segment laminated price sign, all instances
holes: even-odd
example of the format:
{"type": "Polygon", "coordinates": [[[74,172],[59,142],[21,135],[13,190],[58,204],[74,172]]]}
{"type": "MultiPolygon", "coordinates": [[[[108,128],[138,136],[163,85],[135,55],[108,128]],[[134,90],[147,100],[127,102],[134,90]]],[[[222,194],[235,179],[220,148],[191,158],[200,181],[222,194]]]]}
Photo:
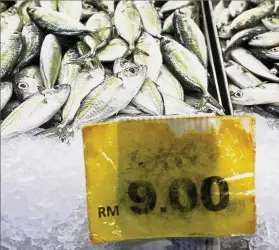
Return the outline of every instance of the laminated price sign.
{"type": "Polygon", "coordinates": [[[250,117],[194,117],[190,118],[151,119],[147,120],[132,120],[91,125],[83,127],[84,157],[85,158],[88,213],[92,244],[133,239],[142,239],[166,237],[217,237],[239,235],[254,234],[256,230],[256,219],[254,171],[255,160],[254,119],[250,117]]]}

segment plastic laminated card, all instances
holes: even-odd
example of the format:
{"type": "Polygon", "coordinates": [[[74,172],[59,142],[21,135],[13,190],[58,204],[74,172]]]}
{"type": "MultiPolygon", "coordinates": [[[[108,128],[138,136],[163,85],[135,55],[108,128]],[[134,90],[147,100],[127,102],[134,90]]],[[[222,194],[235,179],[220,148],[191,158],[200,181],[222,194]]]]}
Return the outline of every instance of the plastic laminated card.
{"type": "Polygon", "coordinates": [[[256,230],[255,179],[254,167],[255,163],[254,119],[250,117],[211,117],[167,118],[157,119],[128,120],[83,126],[84,157],[86,172],[86,181],[89,224],[92,244],[133,239],[141,239],[175,237],[216,237],[255,234],[256,230]]]}

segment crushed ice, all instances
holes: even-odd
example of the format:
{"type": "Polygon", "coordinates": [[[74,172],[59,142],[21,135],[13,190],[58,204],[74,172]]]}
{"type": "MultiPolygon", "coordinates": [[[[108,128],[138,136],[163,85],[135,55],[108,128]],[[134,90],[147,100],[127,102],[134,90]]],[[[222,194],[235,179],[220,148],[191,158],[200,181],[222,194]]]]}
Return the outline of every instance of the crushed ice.
{"type": "MultiPolygon", "coordinates": [[[[61,143],[56,139],[40,139],[29,134],[20,136],[6,141],[1,141],[1,247],[9,249],[48,250],[52,249],[71,250],[83,250],[102,249],[106,250],[133,249],[175,249],[175,241],[164,240],[120,244],[106,244],[93,247],[89,243],[89,234],[87,220],[85,192],[85,175],[83,163],[82,140],[78,132],[70,146],[61,143]]],[[[222,239],[221,249],[239,249],[274,250],[279,249],[279,139],[279,119],[266,118],[256,115],[257,128],[256,133],[257,152],[256,163],[256,193],[258,220],[258,231],[257,236],[229,238],[222,239]]],[[[185,246],[181,249],[192,249],[186,240],[179,243],[185,246]]]]}

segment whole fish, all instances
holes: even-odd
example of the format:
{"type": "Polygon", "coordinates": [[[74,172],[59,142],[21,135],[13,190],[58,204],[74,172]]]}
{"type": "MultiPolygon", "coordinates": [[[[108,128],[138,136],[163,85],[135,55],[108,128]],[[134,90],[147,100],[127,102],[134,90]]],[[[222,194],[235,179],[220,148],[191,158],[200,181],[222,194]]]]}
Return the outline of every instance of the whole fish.
{"type": "Polygon", "coordinates": [[[10,99],[12,95],[13,91],[13,86],[12,82],[4,81],[6,82],[2,82],[0,83],[1,85],[1,112],[2,110],[8,102],[10,99]]]}
{"type": "Polygon", "coordinates": [[[74,84],[76,79],[82,68],[81,65],[77,64],[78,63],[73,63],[78,57],[79,56],[77,52],[73,49],[69,49],[65,54],[62,59],[61,66],[58,77],[57,82],[58,80],[58,84],[69,84],[72,88],[72,84],[74,84]]]}
{"type": "Polygon", "coordinates": [[[243,105],[247,106],[252,105],[266,104],[279,103],[279,84],[275,83],[267,83],[261,85],[254,88],[249,88],[240,90],[234,93],[231,97],[232,103],[234,104],[243,105]]]}
{"type": "Polygon", "coordinates": [[[239,47],[232,50],[231,55],[234,60],[243,66],[251,72],[260,77],[268,80],[274,82],[278,82],[279,84],[279,78],[270,73],[269,69],[260,61],[256,58],[253,56],[251,52],[243,48],[239,47]]]}
{"type": "Polygon", "coordinates": [[[125,69],[129,68],[130,67],[135,67],[136,65],[128,60],[124,58],[119,58],[114,61],[113,69],[113,73],[116,74],[120,72],[125,69]]]}
{"type": "Polygon", "coordinates": [[[151,79],[152,81],[156,82],[160,73],[162,62],[162,56],[159,42],[154,38],[152,36],[145,32],[143,32],[136,44],[136,49],[133,54],[133,58],[135,63],[138,65],[146,65],[148,70],[147,71],[147,77],[151,79]],[[142,51],[146,53],[146,54],[142,53],[142,51]]]}
{"type": "Polygon", "coordinates": [[[69,1],[61,0],[57,0],[58,2],[58,11],[62,13],[64,13],[73,18],[79,21],[81,19],[82,13],[82,2],[81,0],[69,1]]]}
{"type": "Polygon", "coordinates": [[[89,35],[84,37],[84,40],[90,48],[93,54],[95,54],[96,50],[106,45],[108,40],[110,39],[112,30],[112,23],[110,18],[107,13],[103,12],[97,12],[92,15],[88,20],[86,23],[86,27],[95,35],[89,35]]]}
{"type": "Polygon", "coordinates": [[[15,75],[14,86],[14,91],[18,99],[18,100],[22,101],[26,100],[39,91],[37,87],[43,87],[43,82],[39,67],[37,66],[26,66],[28,67],[22,69],[15,75]]]}
{"type": "Polygon", "coordinates": [[[267,47],[272,47],[279,46],[279,31],[271,31],[260,34],[252,38],[249,43],[250,46],[266,48],[267,47]]]}
{"type": "Polygon", "coordinates": [[[231,1],[228,7],[230,14],[233,18],[237,16],[247,9],[249,5],[249,2],[246,0],[241,0],[237,1],[231,1]]]}
{"type": "Polygon", "coordinates": [[[93,4],[96,7],[106,12],[111,16],[113,15],[114,11],[114,1],[100,0],[88,0],[88,2],[93,4]]]}
{"type": "Polygon", "coordinates": [[[266,50],[266,56],[269,58],[279,61],[279,46],[266,50]]]}
{"type": "Polygon", "coordinates": [[[57,39],[54,35],[50,34],[48,34],[45,38],[42,45],[40,57],[40,70],[42,75],[44,86],[47,88],[52,88],[54,85],[57,79],[60,70],[62,54],[61,49],[61,47],[57,39]]]}
{"type": "Polygon", "coordinates": [[[112,40],[106,45],[106,46],[98,51],[97,55],[100,61],[105,62],[112,62],[116,60],[118,58],[120,58],[128,54],[129,48],[128,44],[122,39],[120,38],[116,38],[112,40]]]}
{"type": "Polygon", "coordinates": [[[0,66],[1,64],[0,78],[2,78],[7,74],[11,73],[12,70],[18,61],[22,51],[23,46],[22,43],[22,37],[20,32],[16,32],[11,35],[10,34],[9,39],[8,39],[2,42],[1,47],[1,55],[0,66]]]}
{"type": "Polygon", "coordinates": [[[234,30],[242,30],[244,29],[253,27],[259,24],[261,20],[262,19],[271,13],[273,9],[273,5],[272,4],[268,4],[266,5],[265,5],[253,8],[245,11],[238,16],[233,20],[231,24],[231,28],[234,30]]]}
{"type": "Polygon", "coordinates": [[[274,16],[267,17],[263,19],[262,18],[262,22],[267,29],[271,31],[279,31],[279,16],[273,15],[274,16]]]}
{"type": "Polygon", "coordinates": [[[50,32],[54,34],[57,34],[65,36],[79,36],[92,34],[92,32],[81,23],[80,22],[64,13],[60,13],[56,11],[54,11],[46,10],[40,7],[35,7],[31,8],[29,7],[28,6],[27,11],[31,19],[41,28],[50,32]]]}
{"type": "Polygon", "coordinates": [[[163,97],[165,93],[179,100],[184,101],[184,92],[182,87],[178,80],[177,80],[164,64],[163,64],[158,78],[156,84],[158,85],[159,91],[162,93],[163,97]]]}
{"type": "Polygon", "coordinates": [[[203,66],[195,55],[187,49],[171,38],[163,37],[161,40],[161,50],[165,61],[168,67],[174,75],[179,81],[183,86],[186,89],[201,91],[206,95],[208,94],[208,89],[207,91],[208,86],[207,71],[203,66]]]}
{"type": "Polygon", "coordinates": [[[246,42],[255,36],[262,33],[266,31],[266,29],[264,26],[260,25],[261,26],[258,26],[240,31],[233,35],[228,43],[224,52],[225,53],[227,52],[234,47],[246,42]]]}
{"type": "Polygon", "coordinates": [[[57,128],[61,129],[73,121],[83,99],[95,88],[103,82],[104,78],[104,69],[102,65],[96,57],[91,59],[94,67],[93,70],[89,65],[85,64],[80,72],[71,86],[71,92],[69,97],[62,111],[62,123],[57,128]]]}
{"type": "Polygon", "coordinates": [[[223,10],[222,11],[217,18],[216,23],[217,29],[220,29],[222,26],[227,25],[228,25],[231,19],[230,13],[228,8],[226,8],[223,10]]]}
{"type": "Polygon", "coordinates": [[[53,11],[57,11],[58,5],[58,0],[47,0],[49,1],[42,0],[38,0],[38,1],[40,5],[40,7],[41,7],[47,10],[53,11]]]}
{"type": "Polygon", "coordinates": [[[231,80],[232,82],[242,89],[251,87],[255,87],[261,84],[263,82],[256,77],[246,69],[240,65],[232,61],[229,61],[226,66],[225,68],[226,74],[231,80]]]}
{"type": "Polygon", "coordinates": [[[146,66],[142,65],[141,66],[131,67],[120,72],[117,75],[107,79],[100,85],[96,88],[86,97],[81,106],[72,125],[68,129],[68,133],[72,133],[76,131],[80,125],[85,123],[102,121],[117,113],[128,105],[138,92],[142,85],[145,79],[147,70],[146,66]]]}
{"type": "MultiPolygon", "coordinates": [[[[163,24],[162,33],[173,33],[173,20],[174,12],[166,18],[163,24]]],[[[183,13],[184,13],[190,17],[194,20],[196,16],[196,7],[193,5],[189,5],[191,6],[188,6],[180,8],[180,12],[183,13]]]]}
{"type": "Polygon", "coordinates": [[[180,10],[176,10],[174,16],[173,23],[174,21],[174,29],[177,40],[183,45],[196,55],[202,64],[206,67],[207,67],[208,61],[207,52],[207,48],[204,35],[196,23],[186,14],[180,12],[180,10]]]}
{"type": "Polygon", "coordinates": [[[87,2],[83,1],[82,4],[82,13],[81,20],[87,20],[95,13],[99,11],[94,7],[94,6],[87,2]]]}
{"type": "Polygon", "coordinates": [[[146,78],[142,86],[134,98],[132,99],[131,103],[135,105],[138,109],[142,110],[142,111],[151,115],[163,115],[164,110],[164,106],[162,97],[156,85],[153,81],[148,78],[146,78]]]}
{"type": "Polygon", "coordinates": [[[182,1],[177,0],[175,1],[167,1],[161,8],[159,12],[160,15],[162,16],[162,15],[173,11],[179,8],[187,6],[192,5],[193,1],[194,0],[182,1]]]}
{"type": "Polygon", "coordinates": [[[1,137],[8,137],[16,135],[37,128],[43,124],[51,119],[64,104],[68,97],[70,92],[70,85],[59,85],[55,86],[51,89],[44,90],[42,93],[37,93],[25,101],[16,108],[4,121],[1,125],[1,137]]]}
{"type": "Polygon", "coordinates": [[[132,1],[121,0],[117,5],[114,16],[114,21],[117,31],[122,38],[128,42],[130,50],[134,50],[134,45],[135,41],[139,38],[141,31],[141,18],[139,13],[132,1]]]}
{"type": "Polygon", "coordinates": [[[137,0],[138,1],[133,1],[141,17],[143,28],[146,32],[155,37],[160,38],[161,36],[161,22],[158,14],[153,4],[149,1],[145,1],[137,0]]]}
{"type": "Polygon", "coordinates": [[[7,118],[9,114],[21,104],[21,102],[17,100],[13,100],[9,101],[1,111],[1,118],[2,120],[6,119],[6,116],[7,118]]]}
{"type": "Polygon", "coordinates": [[[2,41],[7,38],[6,37],[15,32],[20,31],[21,31],[22,25],[22,21],[17,10],[15,6],[13,6],[8,9],[2,12],[1,15],[0,19],[1,23],[0,25],[1,37],[1,41],[2,41]]]}
{"type": "Polygon", "coordinates": [[[41,47],[43,41],[43,37],[41,32],[37,26],[32,22],[30,21],[23,27],[22,34],[23,44],[23,48],[20,59],[17,65],[16,64],[16,69],[20,69],[26,66],[34,59],[39,56],[41,47]]]}

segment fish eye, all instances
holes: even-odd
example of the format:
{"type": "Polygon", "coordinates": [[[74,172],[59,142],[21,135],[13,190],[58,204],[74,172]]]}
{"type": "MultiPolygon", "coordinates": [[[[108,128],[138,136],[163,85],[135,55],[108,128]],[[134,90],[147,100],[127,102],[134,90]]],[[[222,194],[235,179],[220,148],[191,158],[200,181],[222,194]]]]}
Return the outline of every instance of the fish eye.
{"type": "Polygon", "coordinates": [[[260,38],[257,36],[256,36],[252,39],[257,40],[260,38]]]}
{"type": "Polygon", "coordinates": [[[129,72],[133,74],[137,73],[136,72],[136,70],[133,66],[132,68],[129,68],[129,72]]]}
{"type": "Polygon", "coordinates": [[[28,88],[28,84],[26,83],[21,83],[17,86],[21,89],[25,89],[28,88]]]}
{"type": "Polygon", "coordinates": [[[53,88],[53,89],[58,90],[59,88],[58,84],[57,86],[56,84],[53,88]]]}
{"type": "Polygon", "coordinates": [[[234,97],[239,98],[241,98],[243,95],[242,91],[238,91],[234,93],[234,97]]]}
{"type": "Polygon", "coordinates": [[[196,103],[192,106],[194,106],[194,108],[198,109],[199,107],[199,103],[196,103]]]}

